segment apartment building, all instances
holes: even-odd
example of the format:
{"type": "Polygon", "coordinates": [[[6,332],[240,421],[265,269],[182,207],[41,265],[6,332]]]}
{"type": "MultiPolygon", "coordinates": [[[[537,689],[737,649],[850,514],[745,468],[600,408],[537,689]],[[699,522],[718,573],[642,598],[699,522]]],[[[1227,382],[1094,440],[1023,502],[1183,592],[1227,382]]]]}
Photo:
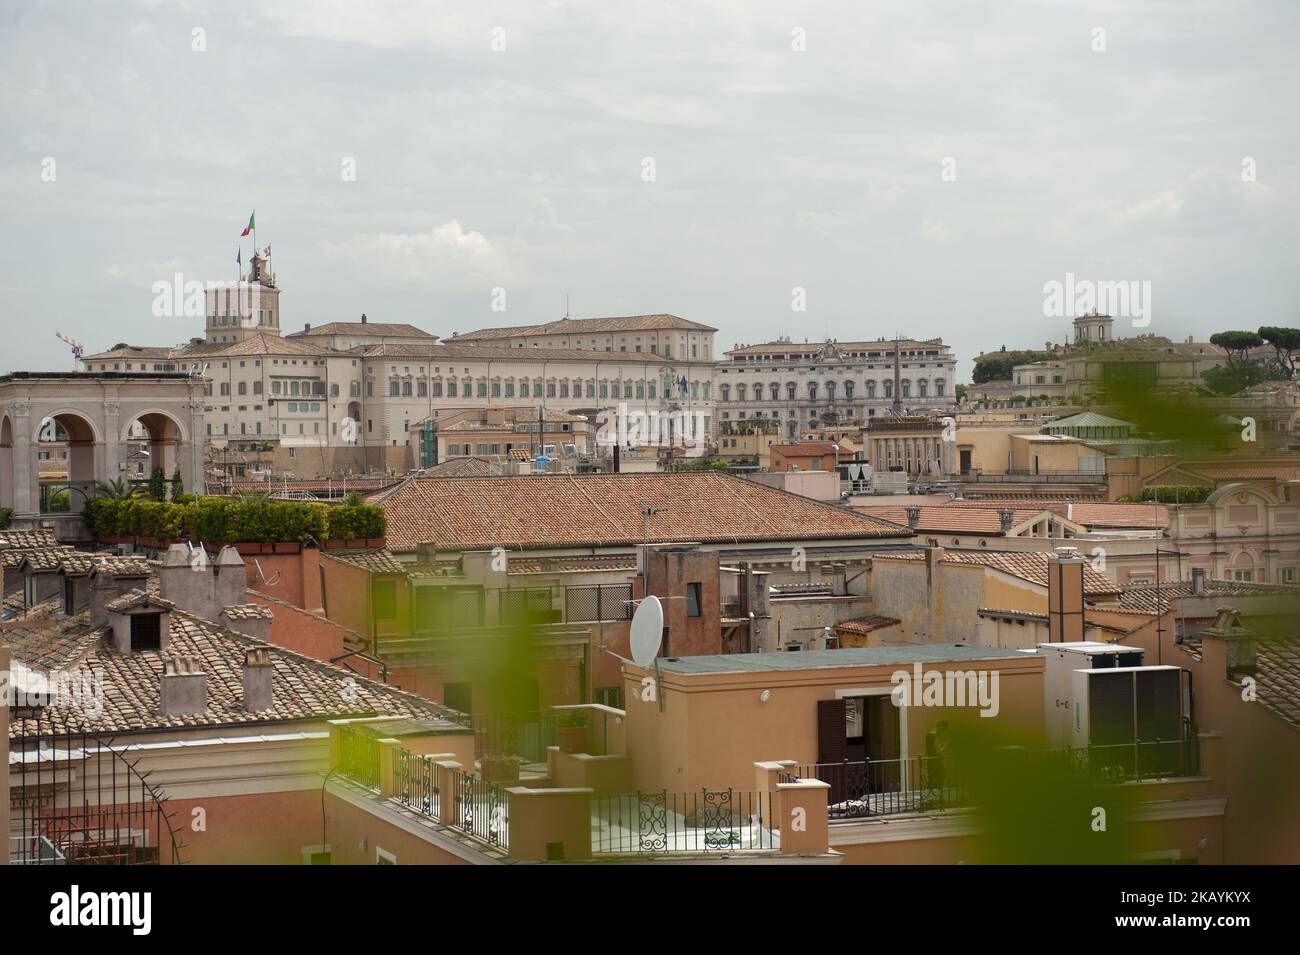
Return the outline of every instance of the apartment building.
{"type": "Polygon", "coordinates": [[[765,419],[777,422],[786,438],[795,438],[805,430],[854,422],[861,425],[878,416],[908,412],[937,411],[955,402],[956,356],[941,339],[804,343],[783,339],[768,343],[737,346],[726,353],[716,372],[719,422],[765,419]]]}

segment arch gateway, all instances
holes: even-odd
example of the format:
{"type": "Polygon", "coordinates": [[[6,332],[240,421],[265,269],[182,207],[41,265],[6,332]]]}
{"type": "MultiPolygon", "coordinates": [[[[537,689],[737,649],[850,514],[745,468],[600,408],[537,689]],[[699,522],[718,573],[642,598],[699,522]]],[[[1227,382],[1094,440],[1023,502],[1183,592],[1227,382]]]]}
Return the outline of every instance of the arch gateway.
{"type": "Polygon", "coordinates": [[[79,513],[98,482],[137,478],[141,460],[145,475],[160,466],[168,479],[179,469],[186,492],[201,492],[203,487],[202,437],[204,430],[202,381],[182,373],[54,372],[16,372],[0,377],[0,508],[12,508],[11,527],[54,526],[60,539],[76,540],[83,536],[79,513]]]}

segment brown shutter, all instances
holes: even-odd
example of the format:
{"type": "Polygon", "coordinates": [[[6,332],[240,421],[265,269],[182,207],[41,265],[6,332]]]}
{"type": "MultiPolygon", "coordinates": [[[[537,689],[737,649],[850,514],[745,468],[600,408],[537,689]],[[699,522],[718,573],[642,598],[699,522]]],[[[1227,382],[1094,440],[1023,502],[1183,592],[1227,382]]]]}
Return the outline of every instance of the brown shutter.
{"type": "Polygon", "coordinates": [[[846,799],[846,786],[844,762],[847,757],[846,728],[846,703],[844,699],[818,700],[817,706],[818,764],[834,764],[829,766],[824,765],[813,775],[830,785],[829,801],[832,806],[846,799]]]}

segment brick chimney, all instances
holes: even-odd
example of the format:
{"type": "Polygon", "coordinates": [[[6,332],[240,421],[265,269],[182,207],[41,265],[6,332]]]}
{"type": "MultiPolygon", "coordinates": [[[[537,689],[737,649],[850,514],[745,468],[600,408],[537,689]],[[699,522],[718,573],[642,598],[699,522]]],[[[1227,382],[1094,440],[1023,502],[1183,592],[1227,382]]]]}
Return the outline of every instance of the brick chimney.
{"type": "Polygon", "coordinates": [[[243,671],[243,708],[249,712],[260,712],[273,706],[273,682],[274,666],[269,648],[257,647],[246,650],[243,671]]]}
{"type": "Polygon", "coordinates": [[[212,579],[208,555],[183,543],[176,543],[169,546],[159,571],[159,594],[181,610],[206,619],[212,619],[216,609],[212,591],[212,579]]]}
{"type": "Polygon", "coordinates": [[[1060,547],[1048,561],[1048,590],[1049,642],[1075,642],[1084,640],[1084,562],[1074,547],[1060,547]]]}
{"type": "Polygon", "coordinates": [[[159,683],[160,701],[159,713],[164,716],[177,716],[192,715],[205,712],[207,708],[206,685],[207,677],[196,658],[180,656],[169,656],[164,660],[165,671],[159,683]]]}

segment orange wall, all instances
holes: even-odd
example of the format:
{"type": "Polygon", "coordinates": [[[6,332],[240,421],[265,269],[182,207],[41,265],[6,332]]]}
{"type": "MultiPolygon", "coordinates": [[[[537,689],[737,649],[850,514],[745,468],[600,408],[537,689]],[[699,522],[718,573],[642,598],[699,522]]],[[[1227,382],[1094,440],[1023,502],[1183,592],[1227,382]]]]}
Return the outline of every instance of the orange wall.
{"type": "MultiPolygon", "coordinates": [[[[334,850],[332,860],[333,864],[350,865],[376,865],[376,846],[396,856],[397,864],[444,864],[460,865],[468,862],[362,808],[355,806],[327,791],[325,798],[325,815],[328,819],[330,840],[334,850]]],[[[320,794],[316,792],[317,804],[317,822],[321,821],[320,794]]]]}

